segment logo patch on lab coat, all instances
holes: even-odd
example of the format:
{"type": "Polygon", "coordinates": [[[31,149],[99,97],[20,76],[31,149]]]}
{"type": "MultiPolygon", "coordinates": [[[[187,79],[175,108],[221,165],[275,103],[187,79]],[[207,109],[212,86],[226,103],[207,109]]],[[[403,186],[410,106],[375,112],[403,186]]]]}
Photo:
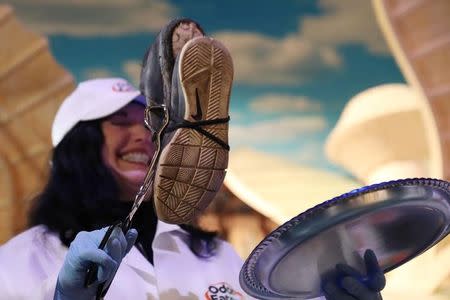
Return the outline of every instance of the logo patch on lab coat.
{"type": "Polygon", "coordinates": [[[244,299],[243,295],[240,293],[234,290],[229,284],[224,282],[219,282],[221,283],[211,284],[208,288],[208,289],[205,294],[205,299],[208,300],[240,300],[244,299]]]}

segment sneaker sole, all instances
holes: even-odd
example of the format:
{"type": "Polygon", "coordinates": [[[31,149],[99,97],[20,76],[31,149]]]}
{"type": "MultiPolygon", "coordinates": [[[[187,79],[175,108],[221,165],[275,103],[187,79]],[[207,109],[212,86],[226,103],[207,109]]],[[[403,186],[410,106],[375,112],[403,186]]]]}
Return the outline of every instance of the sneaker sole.
{"type": "MultiPolygon", "coordinates": [[[[176,224],[189,223],[210,204],[222,185],[228,164],[228,151],[213,141],[193,129],[181,128],[175,131],[172,138],[166,147],[162,150],[155,176],[154,189],[155,208],[159,218],[166,222],[176,224]]],[[[197,37],[187,42],[180,54],[179,76],[185,99],[185,119],[191,121],[207,120],[228,117],[230,92],[233,78],[233,66],[231,57],[228,51],[219,41],[206,37],[197,37]],[[199,102],[200,110],[196,107],[199,102]]],[[[201,127],[228,144],[228,123],[224,123],[201,127]]]]}

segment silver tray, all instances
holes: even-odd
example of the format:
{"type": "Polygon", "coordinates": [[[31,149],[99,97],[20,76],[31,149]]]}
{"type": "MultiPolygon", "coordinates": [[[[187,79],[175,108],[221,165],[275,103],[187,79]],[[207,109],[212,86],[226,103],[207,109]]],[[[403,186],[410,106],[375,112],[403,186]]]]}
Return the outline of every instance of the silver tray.
{"type": "Polygon", "coordinates": [[[357,189],[322,203],[304,212],[282,225],[266,237],[253,251],[247,259],[240,272],[240,284],[249,295],[261,299],[312,299],[323,295],[320,287],[321,277],[333,269],[337,263],[345,263],[365,274],[363,256],[366,249],[373,249],[383,271],[387,272],[396,268],[432,247],[449,233],[450,219],[450,183],[444,180],[425,179],[404,179],[377,184],[357,189]]]}

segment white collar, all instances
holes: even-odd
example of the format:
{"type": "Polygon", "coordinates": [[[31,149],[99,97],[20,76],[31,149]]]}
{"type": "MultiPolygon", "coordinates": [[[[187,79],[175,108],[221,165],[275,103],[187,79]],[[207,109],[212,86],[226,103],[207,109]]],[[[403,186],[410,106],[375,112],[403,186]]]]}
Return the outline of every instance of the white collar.
{"type": "Polygon", "coordinates": [[[158,219],[156,228],[155,237],[155,238],[162,234],[166,232],[170,232],[177,231],[186,232],[178,225],[177,225],[166,223],[158,219]]]}
{"type": "MultiPolygon", "coordinates": [[[[173,238],[169,237],[171,234],[178,232],[187,234],[187,232],[177,225],[166,223],[158,219],[156,229],[155,235],[152,243],[153,253],[155,257],[155,251],[169,251],[174,253],[178,253],[179,249],[177,243],[173,238]]],[[[129,253],[132,255],[128,255],[124,258],[123,262],[131,267],[146,272],[153,269],[153,267],[140,251],[134,246],[129,253]]]]}

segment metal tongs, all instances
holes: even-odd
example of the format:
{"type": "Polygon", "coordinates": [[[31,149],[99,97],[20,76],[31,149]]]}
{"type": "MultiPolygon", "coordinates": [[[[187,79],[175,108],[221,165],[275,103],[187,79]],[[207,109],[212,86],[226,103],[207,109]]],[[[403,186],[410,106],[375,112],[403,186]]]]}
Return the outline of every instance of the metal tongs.
{"type": "MultiPolygon", "coordinates": [[[[143,183],[135,197],[131,210],[125,219],[117,222],[109,227],[104,236],[98,248],[103,250],[105,247],[115,228],[120,228],[125,235],[130,228],[134,216],[143,201],[152,195],[152,191],[155,172],[156,167],[156,163],[159,159],[161,148],[161,137],[169,122],[169,115],[167,107],[163,104],[157,105],[150,105],[145,108],[145,125],[152,133],[152,138],[156,146],[156,150],[151,162],[143,183]]],[[[92,263],[87,270],[84,287],[88,288],[95,284],[97,280],[98,264],[92,263]]],[[[112,280],[108,283],[104,282],[100,284],[97,289],[96,300],[103,299],[106,294],[111,284],[112,280]]]]}

